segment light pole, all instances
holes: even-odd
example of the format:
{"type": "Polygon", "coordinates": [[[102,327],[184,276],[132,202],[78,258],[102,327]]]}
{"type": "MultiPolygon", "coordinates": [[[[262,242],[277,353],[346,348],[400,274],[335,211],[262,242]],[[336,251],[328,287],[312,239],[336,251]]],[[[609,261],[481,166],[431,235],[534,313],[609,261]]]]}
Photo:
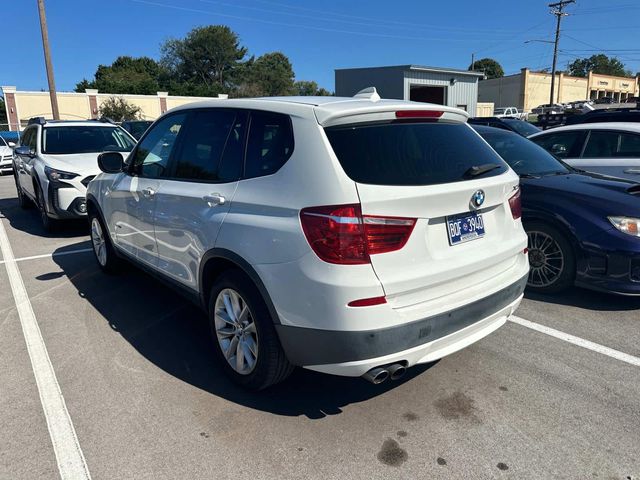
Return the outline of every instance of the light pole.
{"type": "Polygon", "coordinates": [[[47,28],[44,4],[44,0],[37,0],[38,6],[41,30],[43,45],[48,83],[53,117],[54,120],[59,120],[59,112],[54,77],[49,45],[48,32],[47,28]]]}

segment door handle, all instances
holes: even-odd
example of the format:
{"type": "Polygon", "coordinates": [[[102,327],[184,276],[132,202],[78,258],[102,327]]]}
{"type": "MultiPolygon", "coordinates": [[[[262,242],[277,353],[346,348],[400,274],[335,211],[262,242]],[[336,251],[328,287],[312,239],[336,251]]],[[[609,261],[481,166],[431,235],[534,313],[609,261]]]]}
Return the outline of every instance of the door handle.
{"type": "Polygon", "coordinates": [[[631,168],[624,170],[624,173],[633,174],[640,174],[640,168],[631,168]]]}
{"type": "Polygon", "coordinates": [[[203,200],[211,207],[213,207],[217,205],[223,205],[226,201],[225,197],[222,195],[218,193],[214,193],[212,194],[203,196],[203,200]]]}
{"type": "Polygon", "coordinates": [[[152,188],[145,188],[141,190],[142,195],[147,198],[151,198],[155,195],[156,191],[152,188]]]}

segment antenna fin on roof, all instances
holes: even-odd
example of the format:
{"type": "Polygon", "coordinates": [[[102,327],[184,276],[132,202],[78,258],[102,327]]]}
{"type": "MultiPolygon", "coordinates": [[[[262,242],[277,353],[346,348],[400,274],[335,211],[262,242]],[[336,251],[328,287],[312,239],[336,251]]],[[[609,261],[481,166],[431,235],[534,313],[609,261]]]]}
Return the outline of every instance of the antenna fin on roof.
{"type": "Polygon", "coordinates": [[[373,102],[378,102],[381,98],[377,92],[376,88],[372,86],[361,90],[354,95],[354,98],[358,98],[367,99],[373,102]]]}

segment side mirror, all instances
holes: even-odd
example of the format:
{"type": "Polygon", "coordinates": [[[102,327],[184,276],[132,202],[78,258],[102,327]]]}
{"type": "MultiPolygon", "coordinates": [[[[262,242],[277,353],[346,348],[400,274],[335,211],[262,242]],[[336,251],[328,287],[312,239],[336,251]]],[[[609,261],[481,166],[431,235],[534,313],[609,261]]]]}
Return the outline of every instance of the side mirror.
{"type": "Polygon", "coordinates": [[[103,152],[98,157],[98,165],[101,171],[105,173],[119,173],[123,170],[124,162],[121,153],[117,152],[103,152]]]}
{"type": "Polygon", "coordinates": [[[8,145],[11,148],[13,148],[17,145],[14,142],[10,141],[9,140],[8,145]]]}
{"type": "Polygon", "coordinates": [[[33,157],[35,156],[35,152],[28,146],[20,146],[15,148],[15,153],[18,155],[24,156],[33,157]]]}
{"type": "Polygon", "coordinates": [[[554,144],[551,149],[552,153],[559,154],[563,154],[567,152],[567,149],[565,145],[561,144],[554,144]]]}

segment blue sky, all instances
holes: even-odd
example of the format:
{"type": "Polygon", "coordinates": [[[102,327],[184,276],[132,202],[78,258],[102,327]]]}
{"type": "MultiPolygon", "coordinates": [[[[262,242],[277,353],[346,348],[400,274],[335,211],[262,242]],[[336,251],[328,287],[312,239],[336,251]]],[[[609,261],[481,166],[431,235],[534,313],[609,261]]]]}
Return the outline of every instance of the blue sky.
{"type": "MultiPolygon", "coordinates": [[[[540,0],[395,0],[325,0],[321,2],[306,0],[45,0],[57,89],[69,91],[84,77],[91,78],[99,64],[109,64],[119,55],[159,57],[160,42],[171,37],[182,37],[193,27],[210,24],[226,24],[239,34],[242,43],[255,56],[272,51],[281,51],[290,57],[298,80],[315,80],[323,87],[334,89],[334,68],[406,64],[467,68],[473,51],[477,59],[487,56],[497,59],[504,67],[506,74],[515,73],[525,66],[535,69],[551,67],[552,44],[524,41],[533,39],[552,40],[556,18],[549,13],[548,2],[540,0]]],[[[640,0],[579,0],[567,9],[572,15],[564,18],[559,69],[575,58],[602,51],[617,56],[634,72],[640,71],[640,0]]],[[[0,63],[0,85],[14,85],[23,90],[47,89],[36,0],[3,1],[2,15],[4,54],[0,63]]]]}

